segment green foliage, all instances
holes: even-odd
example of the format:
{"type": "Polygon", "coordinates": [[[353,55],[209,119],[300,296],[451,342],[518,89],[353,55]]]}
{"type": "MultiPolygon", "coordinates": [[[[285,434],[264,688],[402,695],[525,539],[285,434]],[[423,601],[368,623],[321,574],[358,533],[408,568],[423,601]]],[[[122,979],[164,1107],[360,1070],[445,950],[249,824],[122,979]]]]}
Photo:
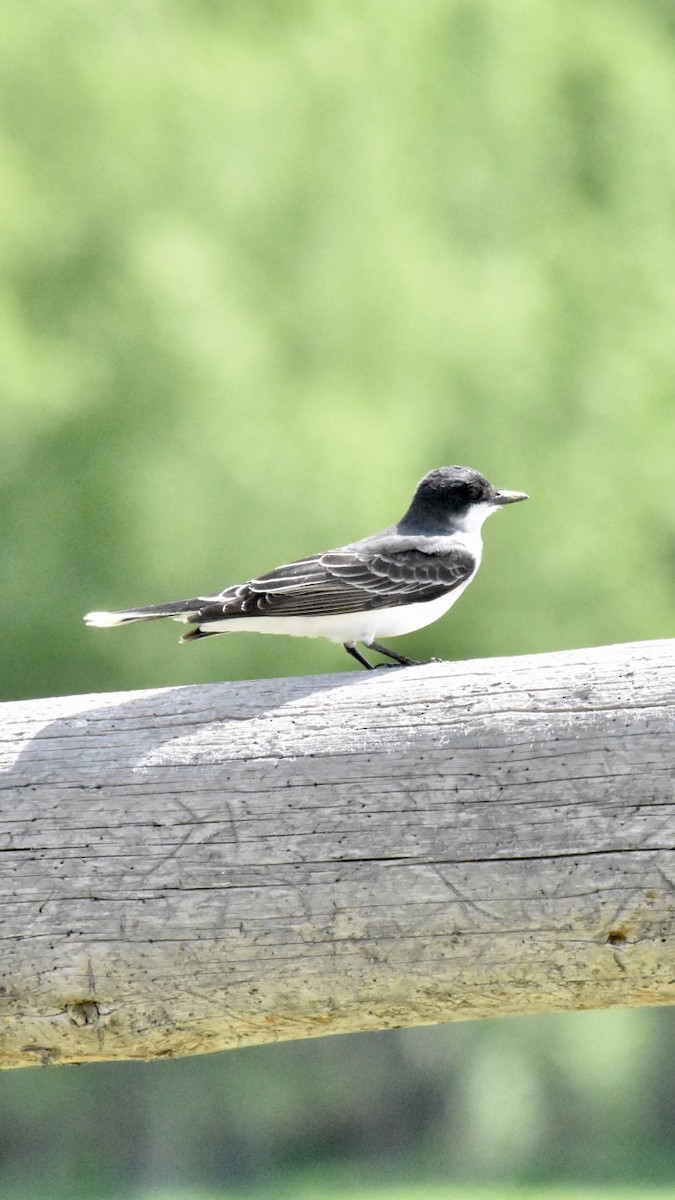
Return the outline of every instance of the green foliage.
{"type": "MultiPolygon", "coordinates": [[[[675,1191],[668,1189],[612,1189],[522,1188],[449,1188],[445,1186],[421,1186],[405,1187],[389,1186],[385,1189],[365,1186],[326,1187],[324,1180],[299,1185],[295,1182],[289,1187],[282,1185],[271,1192],[246,1192],[246,1200],[315,1200],[319,1195],[325,1200],[675,1200],[675,1191]]],[[[172,1192],[153,1192],[137,1198],[137,1200],[239,1200],[241,1193],[172,1192]]]]}
{"type": "Polygon", "coordinates": [[[471,592],[444,622],[407,642],[409,650],[450,656],[525,651],[666,635],[671,629],[675,521],[672,494],[675,228],[673,28],[660,4],[496,3],[300,4],[92,6],[77,0],[11,6],[3,37],[0,139],[4,180],[0,211],[0,355],[4,590],[10,633],[1,677],[4,697],[352,667],[339,651],[323,644],[240,636],[178,651],[173,626],[93,633],[79,624],[84,609],[148,602],[218,588],[304,553],[359,537],[399,516],[419,475],[441,462],[469,462],[502,484],[529,490],[531,504],[488,526],[485,566],[471,592]]]}
{"type": "MultiPolygon", "coordinates": [[[[432,466],[463,461],[533,499],[487,525],[485,565],[470,592],[444,621],[398,645],[419,656],[507,654],[672,634],[675,539],[673,468],[675,357],[675,18],[663,0],[469,2],[461,0],[175,2],[8,0],[0,43],[0,471],[5,638],[0,683],[3,698],[353,668],[342,652],[328,644],[240,635],[178,650],[174,625],[97,632],[83,628],[82,612],[211,591],[287,560],[373,531],[402,514],[416,480],[432,466]]],[[[391,1162],[401,1153],[452,1178],[666,1177],[672,1157],[672,1038],[666,1015],[641,1013],[464,1027],[275,1049],[199,1062],[34,1073],[2,1080],[7,1190],[47,1119],[52,1131],[31,1168],[32,1194],[89,1196],[191,1167],[194,1180],[267,1179],[280,1164],[294,1170],[340,1159],[391,1162]]]]}

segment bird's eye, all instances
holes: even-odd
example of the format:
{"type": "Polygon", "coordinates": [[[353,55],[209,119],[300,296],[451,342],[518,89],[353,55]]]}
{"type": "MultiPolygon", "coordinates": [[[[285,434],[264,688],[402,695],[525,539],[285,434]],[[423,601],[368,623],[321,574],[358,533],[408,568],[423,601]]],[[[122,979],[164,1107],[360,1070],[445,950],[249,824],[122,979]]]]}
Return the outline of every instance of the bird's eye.
{"type": "Polygon", "coordinates": [[[464,499],[467,504],[473,504],[479,502],[482,497],[482,490],[479,484],[473,482],[465,484],[462,490],[464,499]]]}

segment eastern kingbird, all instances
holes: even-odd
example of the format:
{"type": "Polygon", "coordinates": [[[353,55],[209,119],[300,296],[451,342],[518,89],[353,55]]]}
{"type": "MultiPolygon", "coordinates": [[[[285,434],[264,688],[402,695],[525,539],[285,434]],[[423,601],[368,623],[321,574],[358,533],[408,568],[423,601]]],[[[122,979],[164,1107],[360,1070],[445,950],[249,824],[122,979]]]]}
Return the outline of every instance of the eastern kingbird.
{"type": "Polygon", "coordinates": [[[243,631],[327,638],[341,645],[368,670],[374,667],[356,647],[357,641],[402,665],[416,665],[415,661],[383,646],[376,639],[409,633],[435,621],[451,607],[474,577],[480,564],[482,551],[481,528],[485,519],[500,507],[529,498],[525,493],[495,489],[484,476],[469,467],[453,466],[434,469],[421,479],[407,512],[399,522],[378,533],[329,552],[310,556],[214,595],[116,612],[91,612],[84,617],[88,625],[103,627],[168,617],[196,626],[181,637],[181,642],[226,632],[243,631]]]}

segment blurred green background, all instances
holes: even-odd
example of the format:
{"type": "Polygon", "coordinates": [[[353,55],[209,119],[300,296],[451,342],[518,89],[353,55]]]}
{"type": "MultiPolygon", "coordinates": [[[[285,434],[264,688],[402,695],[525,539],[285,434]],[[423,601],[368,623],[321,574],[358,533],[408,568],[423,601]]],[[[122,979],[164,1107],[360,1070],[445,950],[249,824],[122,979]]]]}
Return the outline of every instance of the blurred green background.
{"type": "MultiPolygon", "coordinates": [[[[115,0],[6,0],[0,49],[0,465],[4,637],[0,681],[3,698],[353,669],[343,651],[327,643],[239,635],[179,649],[175,624],[86,631],[80,614],[213,591],[292,558],[363,536],[401,516],[420,475],[441,463],[465,463],[533,499],[487,526],[485,563],[468,596],[440,624],[396,644],[405,653],[454,657],[518,653],[671,635],[675,572],[675,6],[665,0],[462,2],[458,0],[233,0],[115,0]]],[[[393,1184],[457,1183],[578,1181],[675,1185],[675,1027],[672,1011],[647,1010],[478,1023],[251,1049],[199,1060],[5,1073],[0,1080],[0,1194],[11,1199],[133,1197],[153,1188],[248,1189],[276,1196],[301,1177],[317,1197],[339,1180],[393,1184]]]]}

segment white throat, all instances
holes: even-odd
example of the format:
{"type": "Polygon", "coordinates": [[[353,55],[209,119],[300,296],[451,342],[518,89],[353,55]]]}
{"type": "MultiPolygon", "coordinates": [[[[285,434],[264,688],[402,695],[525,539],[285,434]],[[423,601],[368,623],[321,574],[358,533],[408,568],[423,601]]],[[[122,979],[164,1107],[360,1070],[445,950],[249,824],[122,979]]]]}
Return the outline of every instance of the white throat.
{"type": "Polygon", "coordinates": [[[463,516],[456,519],[455,528],[460,532],[466,534],[468,538],[480,537],[480,532],[485,521],[489,516],[497,510],[499,506],[491,504],[487,502],[481,502],[470,507],[463,516]]]}

